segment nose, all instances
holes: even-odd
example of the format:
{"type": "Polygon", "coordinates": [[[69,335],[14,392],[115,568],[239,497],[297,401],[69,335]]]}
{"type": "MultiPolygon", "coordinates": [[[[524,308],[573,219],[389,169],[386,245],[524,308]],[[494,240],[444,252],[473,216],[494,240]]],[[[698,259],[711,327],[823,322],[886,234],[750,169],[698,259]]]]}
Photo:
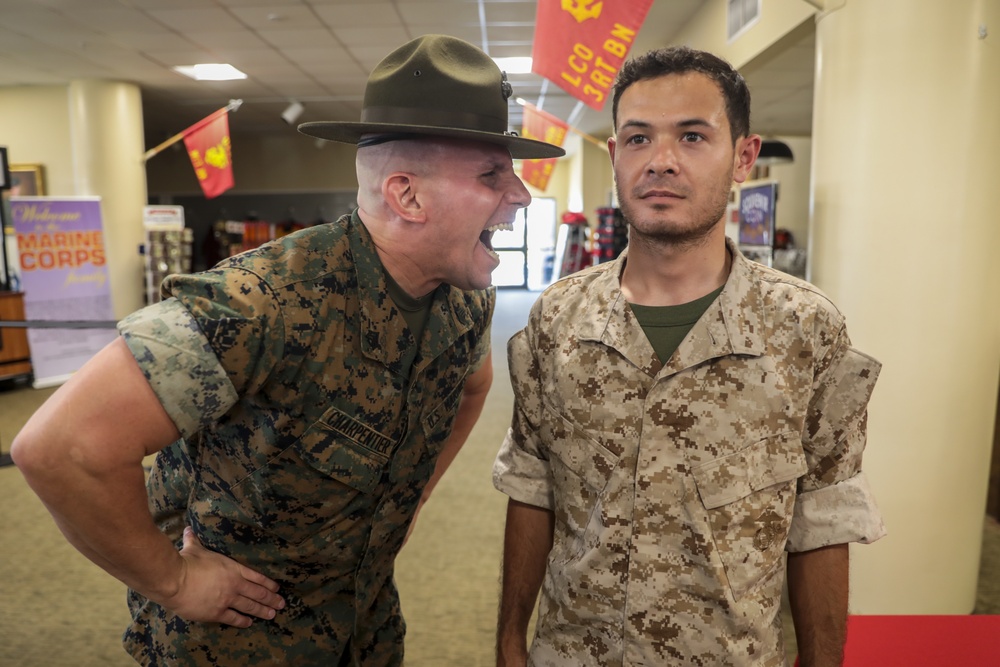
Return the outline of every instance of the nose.
{"type": "Polygon", "coordinates": [[[679,163],[676,148],[671,142],[661,142],[651,151],[648,166],[649,172],[659,174],[663,173],[670,174],[677,174],[679,171],[679,163]]]}
{"type": "Polygon", "coordinates": [[[532,196],[520,178],[515,173],[511,172],[513,182],[508,189],[508,199],[512,205],[522,208],[526,207],[532,202],[532,196]]]}

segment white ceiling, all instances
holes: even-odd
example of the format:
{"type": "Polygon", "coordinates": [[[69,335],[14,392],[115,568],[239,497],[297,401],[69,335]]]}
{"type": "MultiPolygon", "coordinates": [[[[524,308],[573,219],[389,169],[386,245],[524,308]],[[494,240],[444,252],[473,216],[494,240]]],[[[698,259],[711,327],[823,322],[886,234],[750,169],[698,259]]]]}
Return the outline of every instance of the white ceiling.
{"type": "MultiPolygon", "coordinates": [[[[407,40],[426,33],[447,33],[477,44],[493,56],[530,56],[534,35],[536,0],[95,0],[0,0],[0,86],[57,85],[80,79],[130,80],[141,86],[147,144],[152,146],[238,97],[245,103],[230,119],[232,132],[290,132],[280,115],[293,99],[306,107],[298,122],[319,120],[358,120],[366,75],[382,57],[407,40]],[[195,82],[172,71],[172,66],[225,61],[248,73],[248,80],[227,82],[195,82]]],[[[754,130],[762,133],[811,134],[813,34],[810,30],[748,75],[754,97],[754,130]]],[[[645,48],[669,44],[672,37],[699,8],[704,0],[655,0],[637,41],[645,48]]],[[[510,75],[515,94],[567,121],[579,105],[570,95],[534,74],[510,75]]],[[[576,127],[604,138],[610,125],[610,107],[598,112],[582,107],[574,119],[576,127]]],[[[520,108],[511,102],[511,127],[520,129],[520,108]]],[[[0,143],[5,129],[0,118],[0,143]]]]}

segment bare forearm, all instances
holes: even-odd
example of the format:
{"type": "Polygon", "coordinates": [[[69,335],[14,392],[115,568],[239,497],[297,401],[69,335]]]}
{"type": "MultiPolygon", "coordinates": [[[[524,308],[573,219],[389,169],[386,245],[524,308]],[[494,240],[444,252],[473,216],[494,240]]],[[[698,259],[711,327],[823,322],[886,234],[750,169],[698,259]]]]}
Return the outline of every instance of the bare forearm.
{"type": "Polygon", "coordinates": [[[11,456],[70,542],[87,557],[127,585],[185,619],[248,627],[256,617],[270,619],[285,605],[275,581],[227,557],[203,548],[194,531],[186,528],[181,551],[158,530],[149,512],[142,460],[178,439],[180,433],[157,399],[126,345],[118,338],[87,363],[34,414],[13,442],[11,456]]]}
{"type": "Polygon", "coordinates": [[[154,599],[174,594],[169,584],[176,581],[180,558],[172,542],[157,529],[149,513],[143,471],[140,463],[134,467],[97,471],[87,471],[68,458],[41,468],[24,463],[21,468],[29,484],[42,501],[69,542],[86,557],[120,581],[154,599]]]}
{"type": "Polygon", "coordinates": [[[101,351],[39,408],[14,440],[11,453],[22,474],[53,516],[61,531],[78,550],[118,579],[144,593],[156,595],[171,592],[158,590],[171,580],[165,573],[178,566],[179,556],[170,541],[158,531],[149,513],[142,462],[144,457],[180,436],[161,407],[124,344],[118,339],[101,351]]]}
{"type": "Polygon", "coordinates": [[[849,550],[847,544],[840,544],[809,551],[789,554],[787,566],[789,598],[796,635],[801,667],[841,667],[843,660],[843,647],[845,642],[848,609],[849,567],[849,550]]]}
{"type": "Polygon", "coordinates": [[[547,557],[552,545],[554,520],[552,511],[510,500],[508,504],[505,532],[501,598],[498,623],[497,652],[497,665],[501,666],[525,664],[527,652],[527,629],[545,572],[547,557]]]}

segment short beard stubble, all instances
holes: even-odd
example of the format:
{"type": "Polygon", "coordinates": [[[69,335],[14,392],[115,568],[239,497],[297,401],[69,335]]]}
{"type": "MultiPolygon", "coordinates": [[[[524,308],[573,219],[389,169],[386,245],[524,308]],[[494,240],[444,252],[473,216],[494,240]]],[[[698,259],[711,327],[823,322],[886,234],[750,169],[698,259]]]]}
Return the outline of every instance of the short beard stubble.
{"type": "Polygon", "coordinates": [[[699,216],[700,211],[695,213],[699,218],[689,224],[677,223],[659,223],[655,218],[644,222],[639,220],[631,204],[632,200],[623,197],[617,181],[615,186],[620,208],[629,229],[629,243],[640,243],[652,248],[679,250],[686,250],[704,244],[717,225],[721,223],[726,212],[733,181],[731,173],[714,188],[715,195],[703,209],[704,213],[699,216]],[[640,224],[636,225],[638,219],[640,224]]]}

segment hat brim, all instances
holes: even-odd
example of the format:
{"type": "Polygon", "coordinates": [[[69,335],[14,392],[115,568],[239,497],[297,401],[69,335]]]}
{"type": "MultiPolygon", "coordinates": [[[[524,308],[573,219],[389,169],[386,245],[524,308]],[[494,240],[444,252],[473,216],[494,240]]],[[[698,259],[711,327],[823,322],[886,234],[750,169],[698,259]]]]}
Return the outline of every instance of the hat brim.
{"type": "Polygon", "coordinates": [[[536,159],[561,157],[565,155],[565,150],[554,145],[521,137],[474,130],[444,128],[433,126],[409,125],[401,124],[323,121],[316,121],[300,124],[297,128],[299,132],[317,138],[342,143],[357,144],[363,135],[386,133],[406,133],[473,140],[502,145],[508,148],[512,159],[536,159]]]}

